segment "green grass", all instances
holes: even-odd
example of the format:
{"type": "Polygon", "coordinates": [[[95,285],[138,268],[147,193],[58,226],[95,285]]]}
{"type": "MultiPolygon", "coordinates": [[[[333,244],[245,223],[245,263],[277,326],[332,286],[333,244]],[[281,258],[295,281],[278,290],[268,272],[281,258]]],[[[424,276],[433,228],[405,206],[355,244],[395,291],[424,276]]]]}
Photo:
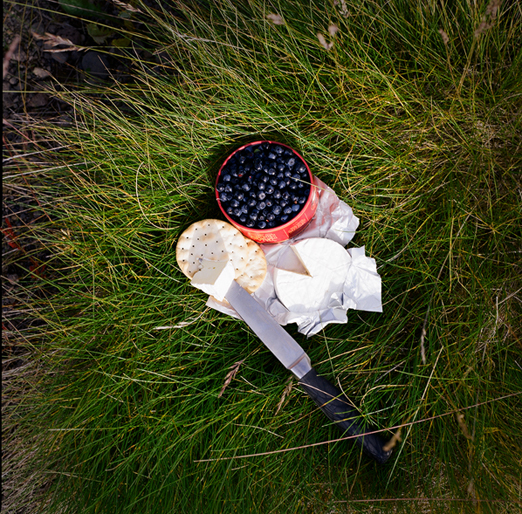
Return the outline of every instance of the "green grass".
{"type": "MultiPolygon", "coordinates": [[[[133,38],[134,46],[148,50],[139,59],[129,50],[132,82],[56,87],[56,94],[76,108],[67,123],[42,126],[40,132],[64,150],[44,153],[47,164],[34,171],[33,189],[51,220],[35,232],[49,256],[46,270],[29,281],[27,306],[44,325],[26,330],[26,346],[47,371],[32,382],[33,392],[5,412],[8,420],[40,439],[34,462],[52,478],[45,512],[119,513],[310,512],[516,512],[522,507],[520,393],[522,389],[521,322],[521,146],[522,10],[517,2],[505,2],[478,35],[488,3],[470,7],[467,2],[348,2],[348,16],[330,2],[221,2],[211,8],[179,6],[160,12],[141,7],[145,23],[133,38]],[[220,215],[213,197],[213,177],[224,157],[241,143],[263,137],[290,144],[304,156],[314,173],[352,207],[362,222],[351,246],[363,246],[377,262],[383,283],[383,314],[350,311],[347,325],[332,325],[308,340],[289,327],[321,373],[340,385],[366,417],[384,429],[402,426],[402,439],[389,463],[381,468],[363,456],[335,430],[294,382],[278,410],[290,376],[244,324],[205,307],[206,295],[192,288],[176,266],[175,247],[179,234],[193,221],[220,215]],[[244,358],[236,376],[219,398],[229,367],[244,358]],[[265,18],[270,12],[282,15],[286,23],[276,26],[265,18]],[[335,44],[328,52],[318,43],[317,31],[335,44]],[[340,28],[334,38],[327,35],[332,22],[340,28]],[[445,45],[439,28],[450,38],[445,45]]],[[[23,158],[11,170],[9,184],[22,184],[23,158]]]]}

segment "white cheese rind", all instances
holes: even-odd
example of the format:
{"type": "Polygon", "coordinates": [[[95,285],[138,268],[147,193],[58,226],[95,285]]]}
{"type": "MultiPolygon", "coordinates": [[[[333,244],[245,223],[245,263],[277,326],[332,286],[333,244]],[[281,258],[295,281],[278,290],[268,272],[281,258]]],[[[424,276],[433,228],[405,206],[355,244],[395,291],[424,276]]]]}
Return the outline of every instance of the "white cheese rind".
{"type": "Polygon", "coordinates": [[[223,301],[228,290],[234,280],[235,272],[233,264],[230,260],[224,261],[213,261],[202,259],[200,265],[201,267],[199,271],[195,273],[191,281],[191,285],[202,290],[208,294],[214,297],[219,301],[223,301]]]}
{"type": "Polygon", "coordinates": [[[274,275],[274,283],[276,292],[279,299],[290,312],[307,312],[318,311],[329,308],[332,297],[342,295],[347,274],[351,264],[351,257],[343,246],[332,240],[321,238],[309,238],[297,242],[293,247],[310,276],[305,275],[286,270],[276,268],[274,275]]]}

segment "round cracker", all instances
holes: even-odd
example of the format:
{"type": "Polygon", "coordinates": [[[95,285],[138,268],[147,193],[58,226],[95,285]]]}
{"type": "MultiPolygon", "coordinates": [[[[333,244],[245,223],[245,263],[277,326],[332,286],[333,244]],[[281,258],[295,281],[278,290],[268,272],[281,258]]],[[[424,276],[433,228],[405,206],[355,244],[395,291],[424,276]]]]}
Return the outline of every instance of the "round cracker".
{"type": "Polygon", "coordinates": [[[178,264],[181,270],[188,278],[192,278],[200,268],[201,259],[216,261],[231,260],[235,270],[235,278],[242,287],[251,293],[261,285],[266,275],[267,268],[264,253],[256,243],[246,238],[234,227],[230,224],[220,220],[208,219],[192,223],[181,235],[176,246],[176,256],[178,264]]]}
{"type": "Polygon", "coordinates": [[[267,263],[264,253],[258,244],[251,240],[245,237],[248,251],[247,264],[246,268],[238,276],[236,273],[236,281],[245,289],[250,293],[251,293],[261,286],[266,276],[267,270],[267,263]]]}

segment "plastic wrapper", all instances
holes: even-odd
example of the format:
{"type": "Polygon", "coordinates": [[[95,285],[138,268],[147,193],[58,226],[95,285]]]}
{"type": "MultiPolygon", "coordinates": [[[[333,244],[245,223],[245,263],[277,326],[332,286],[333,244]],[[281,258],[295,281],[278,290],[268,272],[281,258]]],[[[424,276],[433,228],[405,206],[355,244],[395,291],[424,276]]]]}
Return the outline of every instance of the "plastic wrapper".
{"type": "MultiPolygon", "coordinates": [[[[346,249],[351,258],[339,273],[344,273],[345,279],[340,288],[336,285],[336,290],[327,291],[324,297],[328,299],[318,311],[304,305],[300,306],[299,312],[291,312],[278,298],[274,284],[274,274],[280,260],[284,260],[284,252],[288,251],[290,245],[307,238],[320,238],[331,239],[344,247],[351,241],[359,224],[359,220],[348,205],[337,197],[331,188],[316,178],[316,183],[319,188],[319,201],[317,211],[311,222],[303,231],[293,238],[278,244],[260,244],[267,260],[267,275],[262,285],[251,295],[282,325],[297,323],[299,332],[309,336],[316,334],[330,323],[347,323],[347,309],[382,312],[381,287],[381,278],[377,272],[375,260],[366,256],[364,247],[346,249]]],[[[207,305],[219,311],[237,318],[240,318],[230,305],[217,301],[210,296],[207,305]]],[[[325,259],[324,255],[318,257],[325,259]]]]}

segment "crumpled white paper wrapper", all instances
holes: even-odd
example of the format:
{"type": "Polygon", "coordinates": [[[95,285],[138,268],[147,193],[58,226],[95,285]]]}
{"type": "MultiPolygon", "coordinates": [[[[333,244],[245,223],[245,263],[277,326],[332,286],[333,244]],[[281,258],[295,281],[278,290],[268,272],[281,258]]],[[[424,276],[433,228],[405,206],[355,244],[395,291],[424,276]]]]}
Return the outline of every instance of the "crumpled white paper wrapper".
{"type": "MultiPolygon", "coordinates": [[[[267,275],[262,285],[252,295],[274,318],[280,324],[297,323],[299,332],[309,336],[316,334],[329,323],[347,323],[347,309],[382,312],[381,291],[381,278],[377,272],[375,260],[366,256],[364,247],[358,248],[351,248],[347,250],[351,257],[351,264],[346,270],[346,277],[342,293],[333,292],[327,308],[319,311],[295,313],[290,311],[278,300],[273,281],[275,267],[280,255],[288,246],[302,239],[319,237],[333,240],[345,247],[352,239],[359,224],[359,220],[348,205],[337,197],[331,188],[315,177],[315,183],[319,188],[319,200],[316,214],[305,230],[293,238],[278,244],[260,244],[267,260],[267,275]]],[[[240,319],[233,308],[210,297],[206,306],[240,319]]]]}

